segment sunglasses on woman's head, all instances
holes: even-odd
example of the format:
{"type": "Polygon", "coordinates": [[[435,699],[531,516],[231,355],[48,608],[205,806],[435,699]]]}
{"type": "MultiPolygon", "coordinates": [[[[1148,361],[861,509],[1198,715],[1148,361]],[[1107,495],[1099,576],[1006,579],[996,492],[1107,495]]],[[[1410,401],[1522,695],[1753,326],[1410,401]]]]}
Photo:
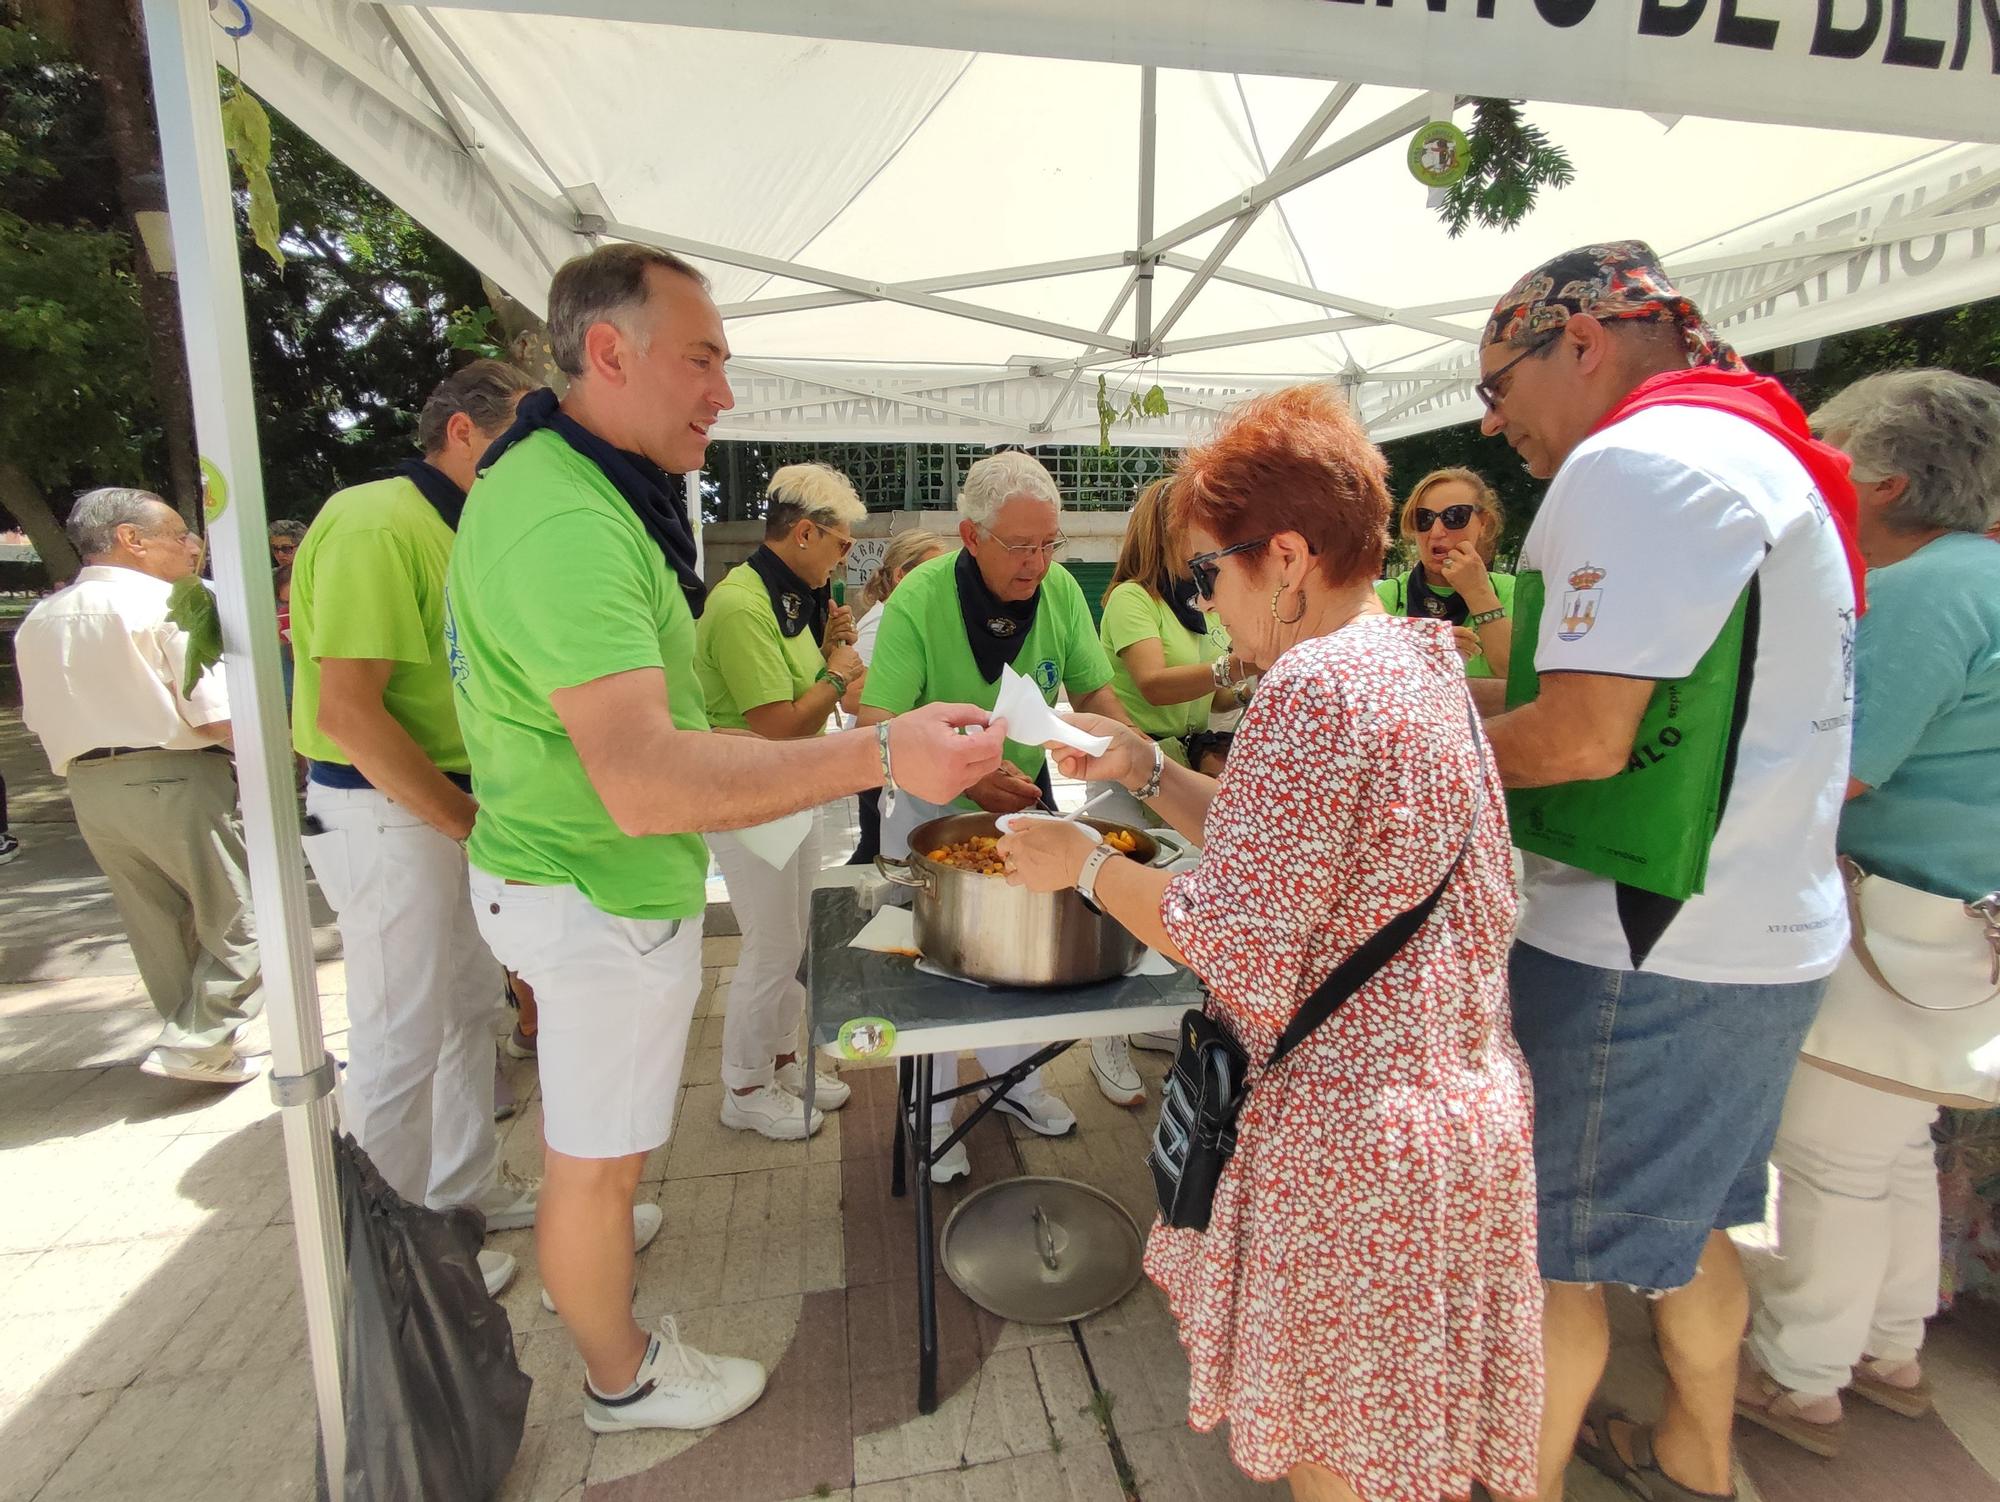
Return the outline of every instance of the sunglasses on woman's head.
{"type": "Polygon", "coordinates": [[[1419,534],[1427,532],[1440,521],[1447,529],[1458,530],[1468,526],[1477,508],[1471,504],[1457,504],[1438,510],[1420,507],[1413,510],[1414,529],[1419,534]]]}
{"type": "Polygon", "coordinates": [[[1187,560],[1187,567],[1199,597],[1212,599],[1219,575],[1219,560],[1263,546],[1271,540],[1271,535],[1244,541],[1222,549],[1193,556],[1187,560]]]}

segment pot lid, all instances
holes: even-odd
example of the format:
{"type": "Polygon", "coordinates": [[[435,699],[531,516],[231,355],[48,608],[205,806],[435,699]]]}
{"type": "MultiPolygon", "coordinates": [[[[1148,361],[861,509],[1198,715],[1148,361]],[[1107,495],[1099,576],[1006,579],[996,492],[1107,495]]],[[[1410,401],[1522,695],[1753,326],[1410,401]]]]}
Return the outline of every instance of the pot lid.
{"type": "Polygon", "coordinates": [[[953,1283],[975,1303],[1002,1318],[1025,1324],[1058,1324],[1080,1319],[1113,1305],[1133,1287],[1141,1273],[1142,1241],[1138,1226],[1120,1203],[1090,1185],[1060,1178],[1018,1177],[991,1184],[968,1197],[947,1220],[940,1242],[940,1259],[953,1283]]]}

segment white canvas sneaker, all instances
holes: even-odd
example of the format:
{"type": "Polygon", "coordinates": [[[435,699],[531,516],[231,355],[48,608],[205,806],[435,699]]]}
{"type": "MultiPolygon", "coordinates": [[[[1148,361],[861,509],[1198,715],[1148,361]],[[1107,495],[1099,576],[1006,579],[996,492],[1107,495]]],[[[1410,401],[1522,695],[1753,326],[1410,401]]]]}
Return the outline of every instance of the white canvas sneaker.
{"type": "Polygon", "coordinates": [[[1130,1047],[1148,1051],[1177,1054],[1179,1047],[1179,1035],[1175,1030],[1133,1033],[1127,1037],[1130,1047]]]}
{"type": "Polygon", "coordinates": [[[617,1397],[605,1398],[585,1383],[583,1414],[585,1425],[596,1434],[653,1428],[699,1430],[719,1424],[749,1409],[763,1393],[767,1374],[759,1363],[743,1358],[708,1356],[681,1341],[673,1317],[662,1317],[640,1365],[631,1392],[617,1397]]]}
{"type": "MultiPolygon", "coordinates": [[[[829,1111],[838,1110],[848,1102],[852,1093],[851,1088],[836,1073],[816,1068],[814,1078],[814,1108],[829,1111]]],[[[780,1089],[802,1101],[805,1096],[803,1066],[798,1060],[777,1069],[773,1081],[780,1089]]]]}
{"type": "Polygon", "coordinates": [[[526,1228],[535,1224],[541,1180],[521,1177],[503,1166],[493,1184],[476,1202],[476,1207],[484,1214],[487,1233],[526,1228]]]}
{"type": "Polygon", "coordinates": [[[270,1064],[269,1054],[245,1058],[237,1056],[231,1044],[226,1042],[210,1048],[195,1049],[155,1046],[149,1050],[138,1067],[143,1072],[153,1076],[177,1081],[227,1086],[241,1085],[262,1076],[270,1064]]]}
{"type": "Polygon", "coordinates": [[[1093,1076],[1101,1093],[1114,1104],[1125,1107],[1141,1105],[1146,1099],[1146,1086],[1131,1061],[1129,1048],[1125,1038],[1113,1036],[1091,1040],[1091,1067],[1093,1076]]]}
{"type": "Polygon", "coordinates": [[[961,1178],[969,1177],[970,1171],[969,1155],[964,1141],[959,1141],[933,1163],[930,1173],[933,1184],[944,1185],[961,1178]]]}
{"type": "Polygon", "coordinates": [[[493,1249],[481,1249],[477,1255],[478,1265],[488,1296],[497,1298],[512,1280],[517,1268],[517,1259],[511,1254],[493,1249]]]}
{"type": "Polygon", "coordinates": [[[815,1108],[809,1125],[805,1121],[802,1100],[773,1084],[768,1084],[742,1096],[724,1086],[719,1119],[724,1126],[740,1130],[753,1130],[770,1139],[792,1141],[803,1140],[823,1124],[823,1112],[815,1108]]]}
{"type": "Polygon", "coordinates": [[[1032,1130],[1043,1136],[1063,1136],[1076,1127],[1076,1116],[1061,1099],[1045,1088],[1038,1089],[1030,1093],[1017,1088],[997,1100],[995,1108],[1020,1120],[1032,1130]]]}

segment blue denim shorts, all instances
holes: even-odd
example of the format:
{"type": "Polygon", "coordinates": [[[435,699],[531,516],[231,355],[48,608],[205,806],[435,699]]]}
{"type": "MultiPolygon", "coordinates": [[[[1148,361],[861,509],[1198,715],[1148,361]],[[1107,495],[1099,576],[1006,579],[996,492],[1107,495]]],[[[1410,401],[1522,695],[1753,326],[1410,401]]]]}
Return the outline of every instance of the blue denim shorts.
{"type": "Polygon", "coordinates": [[[1599,969],[1517,943],[1509,960],[1514,1026],[1533,1078],[1541,1274],[1548,1282],[1621,1284],[1648,1291],[1669,1291],[1690,1283],[1710,1232],[1764,1218],[1768,1161],[1797,1054],[1824,992],[1825,979],[1775,985],[1699,982],[1643,972],[1599,969]]]}

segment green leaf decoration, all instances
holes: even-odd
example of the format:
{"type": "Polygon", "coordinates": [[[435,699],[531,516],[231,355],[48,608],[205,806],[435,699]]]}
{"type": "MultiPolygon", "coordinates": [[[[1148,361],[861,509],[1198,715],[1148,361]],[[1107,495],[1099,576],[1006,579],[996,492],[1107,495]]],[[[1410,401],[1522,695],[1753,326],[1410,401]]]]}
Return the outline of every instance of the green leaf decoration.
{"type": "Polygon", "coordinates": [[[1146,417],[1163,417],[1168,415],[1170,411],[1168,400],[1163,390],[1158,384],[1154,384],[1145,392],[1141,401],[1141,414],[1146,417]]]}
{"type": "Polygon", "coordinates": [[[242,172],[249,197],[248,222],[256,243],[281,268],[285,261],[279,243],[280,221],[276,195],[268,173],[273,151],[270,119],[261,105],[248,90],[237,85],[222,101],[221,112],[226,147],[242,172]]]}
{"type": "Polygon", "coordinates": [[[169,619],[188,636],[182,692],[183,698],[190,697],[203,674],[222,659],[222,641],[219,615],[213,594],[198,577],[190,576],[175,582],[169,597],[169,619]]]}
{"type": "Polygon", "coordinates": [[[1575,171],[1569,155],[1538,128],[1525,122],[1519,101],[1487,98],[1475,100],[1468,170],[1460,180],[1446,189],[1439,215],[1454,239],[1473,223],[1506,231],[1518,226],[1532,210],[1542,188],[1565,188],[1574,181],[1575,171]]]}
{"type": "Polygon", "coordinates": [[[1096,397],[1096,407],[1100,434],[1099,453],[1110,454],[1114,450],[1109,437],[1111,427],[1120,417],[1118,410],[1110,405],[1107,395],[1107,379],[1101,373],[1097,380],[1096,397]]]}

